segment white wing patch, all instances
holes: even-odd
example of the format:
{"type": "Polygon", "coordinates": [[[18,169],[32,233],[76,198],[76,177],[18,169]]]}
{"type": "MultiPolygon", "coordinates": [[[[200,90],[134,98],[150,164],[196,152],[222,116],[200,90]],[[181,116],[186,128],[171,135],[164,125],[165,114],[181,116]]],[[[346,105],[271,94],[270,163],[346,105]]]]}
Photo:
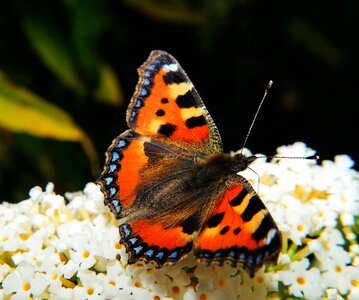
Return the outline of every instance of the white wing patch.
{"type": "Polygon", "coordinates": [[[266,240],[266,245],[269,245],[274,237],[277,233],[278,232],[277,229],[272,228],[268,233],[265,240],[266,240]]]}
{"type": "Polygon", "coordinates": [[[174,71],[174,72],[178,71],[178,64],[174,64],[176,63],[172,64],[167,64],[163,65],[163,69],[167,71],[174,71]]]}

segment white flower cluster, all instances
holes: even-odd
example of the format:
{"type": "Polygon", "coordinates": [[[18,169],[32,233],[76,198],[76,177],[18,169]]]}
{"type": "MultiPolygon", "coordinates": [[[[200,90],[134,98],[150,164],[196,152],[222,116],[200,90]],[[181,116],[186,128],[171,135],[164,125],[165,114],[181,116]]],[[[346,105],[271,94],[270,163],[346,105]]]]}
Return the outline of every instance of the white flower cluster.
{"type": "MultiPolygon", "coordinates": [[[[321,166],[310,160],[290,159],[277,160],[269,163],[260,158],[250,166],[255,172],[247,170],[241,174],[251,181],[275,219],[283,235],[283,248],[277,265],[262,267],[252,280],[244,271],[229,266],[215,267],[198,264],[191,253],[175,265],[156,269],[150,264],[128,265],[125,250],[119,243],[118,228],[113,216],[103,204],[103,197],[97,185],[88,183],[83,192],[68,194],[64,197],[55,194],[53,184],[49,184],[43,192],[40,187],[34,187],[30,192],[30,198],[17,204],[0,204],[0,299],[134,299],[198,299],[202,300],[219,299],[282,299],[286,298],[327,299],[359,299],[359,247],[358,243],[359,203],[359,175],[352,167],[354,162],[347,156],[338,154],[333,161],[323,161],[321,166]],[[262,184],[258,184],[258,174],[262,184]]],[[[302,142],[278,148],[278,156],[306,156],[314,154],[302,142]]]]}

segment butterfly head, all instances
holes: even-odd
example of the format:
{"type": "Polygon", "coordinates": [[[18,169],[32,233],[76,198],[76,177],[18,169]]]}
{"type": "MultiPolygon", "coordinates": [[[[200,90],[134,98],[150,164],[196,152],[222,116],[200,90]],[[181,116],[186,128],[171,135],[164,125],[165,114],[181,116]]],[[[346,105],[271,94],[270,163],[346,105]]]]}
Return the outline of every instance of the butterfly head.
{"type": "Polygon", "coordinates": [[[233,156],[233,162],[232,171],[235,173],[237,173],[244,170],[248,168],[248,167],[253,161],[257,159],[257,156],[254,155],[250,156],[246,156],[240,153],[238,153],[233,156]]]}
{"type": "Polygon", "coordinates": [[[239,153],[233,156],[229,155],[230,154],[217,153],[205,159],[201,159],[194,164],[192,168],[192,178],[190,181],[190,185],[199,186],[208,186],[208,184],[222,180],[226,178],[230,175],[237,173],[246,169],[257,157],[255,156],[245,156],[239,153]]]}

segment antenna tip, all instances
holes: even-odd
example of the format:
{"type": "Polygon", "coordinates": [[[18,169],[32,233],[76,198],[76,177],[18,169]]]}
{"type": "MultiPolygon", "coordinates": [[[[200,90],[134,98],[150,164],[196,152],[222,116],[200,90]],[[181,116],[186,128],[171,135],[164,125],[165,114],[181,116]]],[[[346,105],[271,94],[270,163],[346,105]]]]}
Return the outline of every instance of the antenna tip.
{"type": "Polygon", "coordinates": [[[319,160],[320,159],[319,155],[314,155],[306,157],[306,159],[312,159],[319,160]]]}
{"type": "Polygon", "coordinates": [[[265,92],[266,94],[271,87],[272,87],[273,82],[274,81],[270,80],[267,85],[266,90],[265,88],[265,92]]]}

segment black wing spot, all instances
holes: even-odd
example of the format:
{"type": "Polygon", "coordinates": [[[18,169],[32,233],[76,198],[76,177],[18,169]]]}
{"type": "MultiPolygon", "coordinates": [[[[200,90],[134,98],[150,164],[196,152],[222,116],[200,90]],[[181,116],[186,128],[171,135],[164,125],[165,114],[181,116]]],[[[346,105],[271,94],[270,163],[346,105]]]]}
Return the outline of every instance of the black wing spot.
{"type": "Polygon", "coordinates": [[[221,229],[220,234],[223,235],[224,235],[229,231],[230,227],[229,226],[225,226],[225,227],[221,229]]]}
{"type": "Polygon", "coordinates": [[[158,111],[157,109],[156,115],[160,117],[165,115],[165,111],[163,109],[159,109],[158,111]]]}
{"type": "Polygon", "coordinates": [[[171,136],[176,129],[176,126],[173,124],[168,123],[166,124],[161,125],[157,132],[157,133],[162,135],[166,137],[167,137],[171,136]]]}
{"type": "Polygon", "coordinates": [[[184,95],[181,95],[177,96],[176,100],[176,104],[177,104],[179,108],[184,108],[197,107],[193,94],[192,95],[191,91],[187,91],[184,95]]]}
{"type": "Polygon", "coordinates": [[[222,212],[217,214],[216,214],[211,217],[208,222],[207,225],[208,228],[212,228],[218,226],[223,219],[224,215],[224,212],[222,212]]]}
{"type": "Polygon", "coordinates": [[[169,102],[170,101],[166,98],[162,98],[161,101],[161,103],[165,104],[169,102]]]}
{"type": "Polygon", "coordinates": [[[239,194],[228,203],[233,207],[233,206],[237,206],[241,204],[244,198],[247,196],[248,192],[243,188],[239,194]]]}
{"type": "Polygon", "coordinates": [[[255,231],[252,236],[257,242],[266,237],[270,229],[274,228],[274,225],[272,220],[269,214],[265,214],[267,215],[262,219],[262,221],[260,225],[255,231]]]}
{"type": "Polygon", "coordinates": [[[193,215],[184,221],[180,224],[182,227],[182,232],[187,234],[190,235],[194,232],[199,229],[198,219],[199,221],[199,219],[197,215],[193,215]]]}
{"type": "Polygon", "coordinates": [[[169,85],[173,84],[177,84],[187,81],[184,78],[179,75],[180,73],[174,71],[170,71],[163,75],[163,79],[166,84],[169,85]]]}
{"type": "Polygon", "coordinates": [[[238,235],[241,230],[239,227],[235,228],[233,231],[234,235],[238,235]]]}
{"type": "Polygon", "coordinates": [[[191,129],[195,127],[199,127],[203,126],[207,124],[205,119],[203,115],[196,117],[192,117],[188,119],[187,119],[185,123],[187,127],[191,129]]]}
{"type": "Polygon", "coordinates": [[[243,221],[247,222],[251,220],[255,214],[259,212],[260,210],[265,209],[265,207],[261,200],[258,196],[253,196],[249,201],[248,205],[244,211],[242,215],[242,217],[243,221]]]}

